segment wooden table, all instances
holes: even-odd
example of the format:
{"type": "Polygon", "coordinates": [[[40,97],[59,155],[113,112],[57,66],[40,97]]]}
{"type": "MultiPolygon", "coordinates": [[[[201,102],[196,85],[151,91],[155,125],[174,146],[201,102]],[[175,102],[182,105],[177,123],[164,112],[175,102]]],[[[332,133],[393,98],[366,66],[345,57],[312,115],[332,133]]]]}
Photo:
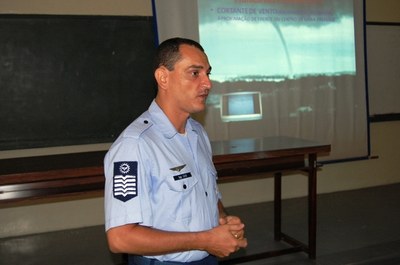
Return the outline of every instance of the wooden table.
{"type": "Polygon", "coordinates": [[[330,145],[317,143],[317,142],[287,137],[268,137],[260,139],[243,139],[227,141],[213,142],[212,144],[214,156],[213,158],[218,174],[220,183],[234,181],[246,180],[251,179],[251,174],[256,173],[273,173],[274,179],[274,238],[278,241],[282,240],[288,243],[291,247],[280,250],[272,251],[231,259],[223,260],[222,264],[234,264],[302,251],[308,253],[310,259],[315,259],[316,255],[317,195],[317,154],[330,153],[330,145]],[[281,227],[282,193],[282,172],[292,170],[306,171],[308,178],[308,244],[303,243],[282,232],[281,227]]]}
{"type": "MultiPolygon", "coordinates": [[[[214,154],[213,158],[219,177],[219,183],[247,180],[251,179],[254,173],[274,173],[274,230],[275,240],[284,240],[294,247],[286,249],[264,253],[223,261],[223,263],[230,264],[242,262],[301,251],[305,251],[312,260],[316,255],[316,196],[317,154],[330,152],[330,145],[320,144],[310,141],[286,137],[269,137],[260,139],[244,139],[227,141],[211,142],[214,154]],[[308,172],[308,245],[302,243],[281,232],[281,173],[288,170],[300,170],[308,172]]],[[[0,207],[7,207],[16,203],[18,205],[52,199],[60,197],[64,199],[69,196],[94,195],[101,196],[104,188],[103,159],[106,151],[82,153],[8,159],[0,160],[0,207]]]]}

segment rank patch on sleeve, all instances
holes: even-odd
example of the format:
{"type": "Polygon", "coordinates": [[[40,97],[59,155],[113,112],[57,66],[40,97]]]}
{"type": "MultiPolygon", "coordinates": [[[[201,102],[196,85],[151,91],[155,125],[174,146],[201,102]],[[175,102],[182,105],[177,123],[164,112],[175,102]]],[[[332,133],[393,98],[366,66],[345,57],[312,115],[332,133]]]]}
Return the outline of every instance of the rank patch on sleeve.
{"type": "Polygon", "coordinates": [[[138,195],[137,184],[137,161],[128,161],[124,162],[114,162],[113,190],[113,197],[124,202],[125,202],[137,196],[138,195]]]}

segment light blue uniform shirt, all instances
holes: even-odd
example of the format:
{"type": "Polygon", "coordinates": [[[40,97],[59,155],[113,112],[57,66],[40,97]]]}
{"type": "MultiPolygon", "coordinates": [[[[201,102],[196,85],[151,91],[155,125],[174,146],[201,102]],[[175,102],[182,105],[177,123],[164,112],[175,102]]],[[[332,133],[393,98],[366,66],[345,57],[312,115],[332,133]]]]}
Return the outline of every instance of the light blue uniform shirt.
{"type": "MultiPolygon", "coordinates": [[[[203,127],[193,119],[189,118],[186,127],[186,135],[179,134],[154,100],[148,110],[127,127],[113,144],[104,159],[105,180],[105,220],[106,230],[122,225],[134,223],[167,231],[201,231],[208,230],[218,225],[218,210],[217,203],[220,196],[216,182],[216,172],[212,159],[212,152],[208,137],[203,127]]],[[[172,261],[187,262],[199,260],[207,256],[208,252],[200,251],[183,252],[151,257],[163,261],[172,261]]]]}

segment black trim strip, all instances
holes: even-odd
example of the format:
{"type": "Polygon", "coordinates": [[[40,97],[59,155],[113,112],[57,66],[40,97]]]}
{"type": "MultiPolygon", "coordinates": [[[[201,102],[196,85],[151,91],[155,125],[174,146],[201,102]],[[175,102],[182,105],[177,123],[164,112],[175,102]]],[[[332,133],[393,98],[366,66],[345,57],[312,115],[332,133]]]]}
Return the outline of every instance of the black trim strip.
{"type": "Polygon", "coordinates": [[[369,122],[381,122],[392,121],[396,121],[400,120],[400,113],[393,113],[389,114],[380,114],[370,115],[369,120],[369,122]]]}

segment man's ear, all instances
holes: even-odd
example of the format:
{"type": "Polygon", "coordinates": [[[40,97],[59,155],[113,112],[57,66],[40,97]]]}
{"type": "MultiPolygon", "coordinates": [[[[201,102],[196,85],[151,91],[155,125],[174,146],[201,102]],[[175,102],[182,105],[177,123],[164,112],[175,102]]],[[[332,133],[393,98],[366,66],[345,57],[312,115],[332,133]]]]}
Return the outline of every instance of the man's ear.
{"type": "Polygon", "coordinates": [[[154,75],[158,85],[160,88],[165,89],[168,82],[168,70],[164,67],[160,67],[156,69],[154,75]]]}

